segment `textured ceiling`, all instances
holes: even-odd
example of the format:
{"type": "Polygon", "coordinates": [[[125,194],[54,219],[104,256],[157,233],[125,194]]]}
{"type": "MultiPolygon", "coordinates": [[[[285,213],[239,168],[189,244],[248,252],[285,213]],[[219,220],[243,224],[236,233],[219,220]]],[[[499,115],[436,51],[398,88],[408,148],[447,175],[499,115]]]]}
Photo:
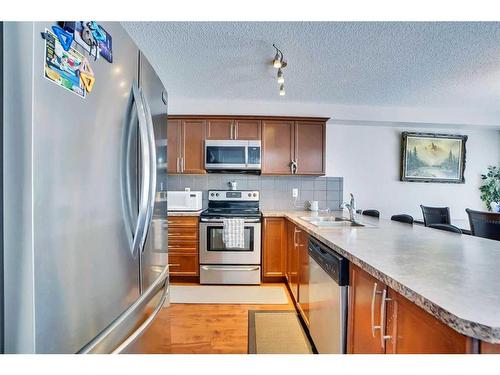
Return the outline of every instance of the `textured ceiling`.
{"type": "Polygon", "coordinates": [[[500,120],[499,104],[500,100],[500,23],[471,23],[335,22],[162,22],[140,23],[132,22],[123,24],[153,64],[157,66],[171,98],[197,100],[259,102],[317,103],[323,105],[404,107],[433,108],[467,108],[480,113],[488,113],[500,120]],[[289,64],[285,71],[286,97],[279,97],[275,70],[270,64],[274,55],[273,42],[282,49],[289,64]]]}

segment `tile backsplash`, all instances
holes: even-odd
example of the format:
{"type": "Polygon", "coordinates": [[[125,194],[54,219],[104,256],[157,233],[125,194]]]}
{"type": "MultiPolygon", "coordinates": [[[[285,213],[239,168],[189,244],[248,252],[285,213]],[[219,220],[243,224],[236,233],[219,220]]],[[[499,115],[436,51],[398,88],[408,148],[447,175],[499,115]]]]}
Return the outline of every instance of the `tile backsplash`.
{"type": "Polygon", "coordinates": [[[207,191],[216,189],[223,190],[229,190],[228,181],[237,181],[237,190],[259,190],[261,194],[261,209],[266,210],[280,209],[287,210],[298,210],[306,208],[306,201],[318,200],[320,209],[337,209],[342,201],[343,193],[343,177],[318,177],[296,176],[265,176],[238,174],[208,174],[206,175],[174,175],[168,176],[168,190],[182,190],[189,188],[194,191],[203,191],[203,208],[207,207],[208,203],[207,191]],[[299,188],[299,195],[297,199],[292,198],[292,188],[299,188]]]}

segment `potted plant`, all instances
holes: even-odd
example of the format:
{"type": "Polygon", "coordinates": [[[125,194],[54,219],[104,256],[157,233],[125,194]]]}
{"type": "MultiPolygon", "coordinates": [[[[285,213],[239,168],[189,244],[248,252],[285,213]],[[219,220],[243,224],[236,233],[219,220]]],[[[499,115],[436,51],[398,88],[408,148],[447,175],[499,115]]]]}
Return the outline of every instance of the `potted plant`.
{"type": "Polygon", "coordinates": [[[480,198],[486,205],[490,211],[499,212],[500,208],[500,168],[493,166],[489,166],[486,174],[482,174],[481,178],[483,182],[479,189],[481,193],[480,198]]]}

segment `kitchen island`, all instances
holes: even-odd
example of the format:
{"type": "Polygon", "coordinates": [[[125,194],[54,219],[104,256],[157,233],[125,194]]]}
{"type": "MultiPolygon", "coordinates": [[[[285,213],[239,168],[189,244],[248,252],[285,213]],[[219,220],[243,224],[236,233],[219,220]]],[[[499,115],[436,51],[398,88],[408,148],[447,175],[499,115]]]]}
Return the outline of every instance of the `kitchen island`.
{"type": "MultiPolygon", "coordinates": [[[[412,225],[359,215],[358,220],[369,225],[365,227],[356,227],[320,228],[300,218],[315,215],[311,212],[301,211],[263,211],[264,218],[285,218],[310,235],[316,238],[347,258],[354,265],[358,267],[455,331],[470,338],[470,352],[477,352],[481,341],[490,349],[497,350],[498,346],[490,345],[500,343],[500,251],[500,244],[496,241],[435,230],[416,225],[412,225]]],[[[343,212],[333,212],[334,216],[341,217],[343,212]]]]}

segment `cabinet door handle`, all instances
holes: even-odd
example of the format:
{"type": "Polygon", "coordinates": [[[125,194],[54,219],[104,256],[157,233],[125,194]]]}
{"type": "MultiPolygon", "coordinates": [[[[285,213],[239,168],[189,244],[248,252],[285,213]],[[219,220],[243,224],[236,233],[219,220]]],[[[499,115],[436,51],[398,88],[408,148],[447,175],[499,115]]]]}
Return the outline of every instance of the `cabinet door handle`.
{"type": "Polygon", "coordinates": [[[389,335],[385,335],[385,330],[386,320],[385,316],[386,312],[386,302],[392,300],[389,298],[387,298],[387,291],[385,288],[382,292],[381,310],[380,311],[381,315],[380,322],[380,340],[381,346],[383,351],[385,351],[385,345],[386,347],[385,341],[392,338],[393,337],[389,335]]]}
{"type": "Polygon", "coordinates": [[[178,174],[180,171],[180,165],[179,161],[180,163],[180,159],[178,156],[176,159],[176,170],[178,174]]]}
{"type": "Polygon", "coordinates": [[[297,247],[298,245],[297,241],[296,240],[296,234],[300,233],[301,231],[296,229],[295,227],[294,230],[294,247],[297,247]]]}
{"type": "Polygon", "coordinates": [[[230,139],[235,139],[234,136],[234,124],[231,124],[230,133],[230,139]]]}
{"type": "Polygon", "coordinates": [[[181,157],[181,172],[183,173],[185,169],[185,161],[184,157],[181,157]]]}
{"type": "Polygon", "coordinates": [[[373,286],[373,289],[371,303],[371,323],[372,337],[375,337],[375,332],[377,329],[381,329],[380,325],[375,326],[374,318],[375,304],[376,295],[378,294],[382,294],[382,292],[377,290],[378,283],[377,285],[376,281],[373,286]]]}
{"type": "Polygon", "coordinates": [[[236,124],[234,124],[234,128],[235,138],[233,139],[238,139],[238,128],[236,124]]]}

